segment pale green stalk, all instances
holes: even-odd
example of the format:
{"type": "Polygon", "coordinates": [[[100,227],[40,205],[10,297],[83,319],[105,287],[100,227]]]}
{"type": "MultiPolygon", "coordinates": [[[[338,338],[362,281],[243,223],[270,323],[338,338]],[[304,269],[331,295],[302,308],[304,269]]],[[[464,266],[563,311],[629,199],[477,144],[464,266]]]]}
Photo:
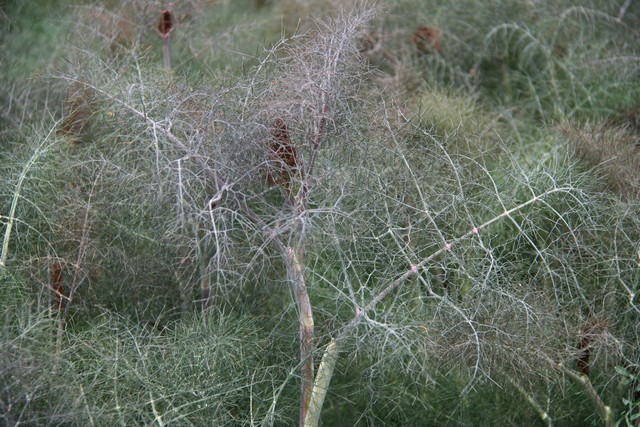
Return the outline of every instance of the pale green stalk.
{"type": "Polygon", "coordinates": [[[57,125],[52,126],[47,135],[42,142],[36,149],[25,165],[21,172],[15,187],[12,202],[8,216],[6,217],[7,223],[3,240],[2,251],[0,255],[0,267],[5,267],[8,256],[9,246],[13,225],[15,221],[15,214],[17,207],[18,201],[20,198],[23,184],[29,172],[40,156],[46,153],[46,149],[43,149],[46,145],[57,126],[57,125]]]}

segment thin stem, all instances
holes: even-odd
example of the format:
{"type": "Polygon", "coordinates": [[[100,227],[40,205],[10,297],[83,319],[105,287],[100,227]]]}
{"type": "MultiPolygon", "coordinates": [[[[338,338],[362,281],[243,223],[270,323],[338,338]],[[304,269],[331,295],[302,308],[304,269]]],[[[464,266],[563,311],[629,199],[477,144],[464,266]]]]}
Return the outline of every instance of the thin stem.
{"type": "Polygon", "coordinates": [[[163,61],[165,70],[170,71],[171,71],[172,68],[171,63],[171,54],[170,37],[168,37],[163,39],[163,61]]]}
{"type": "Polygon", "coordinates": [[[0,255],[0,267],[5,267],[8,256],[9,248],[9,244],[15,219],[15,213],[17,208],[18,200],[21,199],[21,193],[23,184],[30,170],[41,156],[45,154],[47,150],[44,148],[49,141],[49,139],[58,125],[57,122],[49,131],[47,135],[36,149],[25,165],[20,174],[14,190],[12,201],[8,216],[6,217],[7,221],[3,240],[2,251],[0,255]]]}

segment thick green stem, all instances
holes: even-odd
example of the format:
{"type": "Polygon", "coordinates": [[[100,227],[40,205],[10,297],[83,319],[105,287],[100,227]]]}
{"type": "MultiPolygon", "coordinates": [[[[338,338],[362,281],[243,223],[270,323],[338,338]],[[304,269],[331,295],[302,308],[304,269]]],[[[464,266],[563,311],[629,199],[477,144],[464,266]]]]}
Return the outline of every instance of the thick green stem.
{"type": "Polygon", "coordinates": [[[316,376],[308,409],[304,423],[304,427],[318,427],[320,415],[333,373],[338,355],[338,349],[336,340],[332,339],[325,351],[316,376]]]}
{"type": "Polygon", "coordinates": [[[294,248],[286,247],[286,254],[288,277],[293,286],[294,293],[299,313],[300,349],[300,359],[302,364],[301,371],[301,394],[300,417],[300,425],[303,425],[306,417],[312,392],[314,376],[313,359],[313,353],[314,323],[313,314],[304,276],[303,252],[301,244],[294,248]]]}
{"type": "Polygon", "coordinates": [[[525,397],[527,401],[536,411],[540,417],[541,420],[549,427],[553,427],[553,421],[550,417],[548,413],[544,410],[536,400],[534,396],[528,392],[519,384],[512,378],[508,377],[508,381],[525,397]]]}
{"type": "Polygon", "coordinates": [[[546,358],[547,362],[564,373],[577,383],[583,386],[588,396],[594,405],[596,410],[602,419],[605,427],[613,427],[614,425],[613,414],[610,407],[604,403],[587,375],[581,374],[571,369],[567,368],[561,363],[557,363],[549,358],[546,358]]]}

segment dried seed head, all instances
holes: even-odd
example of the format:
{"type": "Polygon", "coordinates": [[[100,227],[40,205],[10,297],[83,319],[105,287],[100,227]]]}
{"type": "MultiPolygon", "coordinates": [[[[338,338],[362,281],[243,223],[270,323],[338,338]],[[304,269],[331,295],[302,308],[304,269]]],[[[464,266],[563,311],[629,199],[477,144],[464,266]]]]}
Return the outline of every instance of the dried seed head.
{"type": "Polygon", "coordinates": [[[422,53],[429,53],[435,51],[442,54],[441,42],[442,38],[440,30],[436,27],[430,26],[420,26],[412,36],[412,41],[422,53]]]}
{"type": "Polygon", "coordinates": [[[164,39],[169,37],[171,32],[173,29],[173,16],[171,11],[167,9],[161,11],[161,15],[160,20],[158,26],[158,31],[161,37],[164,39]]]}
{"type": "Polygon", "coordinates": [[[300,174],[298,153],[294,143],[290,137],[288,126],[282,118],[277,118],[274,123],[271,130],[271,135],[270,158],[272,165],[268,173],[268,182],[272,184],[278,184],[287,189],[291,188],[291,184],[292,178],[300,174]]]}

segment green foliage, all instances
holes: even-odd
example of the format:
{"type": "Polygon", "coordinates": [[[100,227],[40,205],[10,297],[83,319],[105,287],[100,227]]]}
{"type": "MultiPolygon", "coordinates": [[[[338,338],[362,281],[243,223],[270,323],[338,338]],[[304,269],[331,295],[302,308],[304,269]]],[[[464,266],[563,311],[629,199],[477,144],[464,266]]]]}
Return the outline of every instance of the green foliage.
{"type": "Polygon", "coordinates": [[[634,422],[639,351],[640,211],[638,207],[637,138],[637,17],[631,9],[621,25],[610,2],[591,1],[587,4],[489,1],[382,3],[389,13],[377,15],[365,2],[279,2],[185,1],[175,5],[172,71],[161,70],[161,41],[153,30],[163,3],[134,0],[64,6],[73,18],[60,18],[57,2],[47,2],[41,13],[14,3],[8,10],[1,44],[14,60],[0,71],[12,84],[0,89],[1,114],[0,221],[3,243],[0,277],[0,360],[0,421],[38,425],[295,425],[300,385],[301,300],[295,285],[304,284],[313,310],[315,367],[333,337],[340,354],[320,417],[325,425],[474,425],[597,424],[609,408],[621,425],[634,422]],[[439,29],[442,38],[429,49],[417,47],[411,37],[420,25],[439,29]],[[50,40],[49,55],[17,56],[32,41],[50,40]],[[297,150],[294,164],[272,147],[283,140],[297,150]],[[11,69],[13,65],[32,72],[27,81],[11,69]],[[293,262],[284,255],[299,247],[293,262]],[[308,19],[321,10],[325,19],[308,19]]]}
{"type": "Polygon", "coordinates": [[[177,423],[189,425],[199,425],[209,423],[247,423],[252,415],[247,410],[250,400],[256,397],[251,393],[259,393],[268,374],[265,370],[260,371],[257,357],[265,347],[258,337],[258,328],[254,324],[220,313],[207,319],[196,318],[165,325],[133,325],[105,316],[88,330],[68,337],[68,349],[59,356],[65,368],[64,377],[68,376],[83,394],[73,398],[82,398],[81,408],[77,410],[77,424],[119,425],[162,423],[177,423]]]}
{"type": "Polygon", "coordinates": [[[624,407],[622,416],[616,424],[616,427],[621,426],[633,426],[640,417],[640,400],[637,399],[640,394],[640,382],[636,366],[628,368],[617,366],[616,370],[622,379],[621,384],[627,388],[628,388],[628,393],[622,400],[624,407]]]}
{"type": "Polygon", "coordinates": [[[55,370],[55,322],[48,317],[46,309],[39,304],[24,280],[9,269],[0,268],[0,298],[1,334],[0,358],[3,362],[0,368],[0,412],[0,420],[7,425],[14,425],[19,422],[47,425],[64,422],[69,416],[68,411],[55,397],[64,392],[64,384],[57,383],[52,375],[55,370]]]}
{"type": "Polygon", "coordinates": [[[629,12],[620,23],[616,19],[618,11],[614,2],[589,0],[578,5],[569,2],[544,2],[528,1],[516,2],[467,0],[445,5],[439,1],[405,1],[395,3],[392,10],[397,13],[386,15],[379,27],[379,33],[373,32],[377,48],[370,50],[373,60],[380,61],[380,51],[394,52],[394,59],[385,58],[381,61],[392,68],[388,73],[413,87],[421,84],[415,80],[415,74],[421,75],[424,83],[432,87],[440,85],[462,87],[476,95],[480,103],[498,111],[506,117],[518,117],[517,125],[521,132],[531,133],[538,122],[550,122],[563,118],[608,118],[634,103],[638,95],[637,64],[637,13],[629,12]],[[419,52],[410,42],[413,33],[422,26],[438,29],[442,54],[419,52]]]}

